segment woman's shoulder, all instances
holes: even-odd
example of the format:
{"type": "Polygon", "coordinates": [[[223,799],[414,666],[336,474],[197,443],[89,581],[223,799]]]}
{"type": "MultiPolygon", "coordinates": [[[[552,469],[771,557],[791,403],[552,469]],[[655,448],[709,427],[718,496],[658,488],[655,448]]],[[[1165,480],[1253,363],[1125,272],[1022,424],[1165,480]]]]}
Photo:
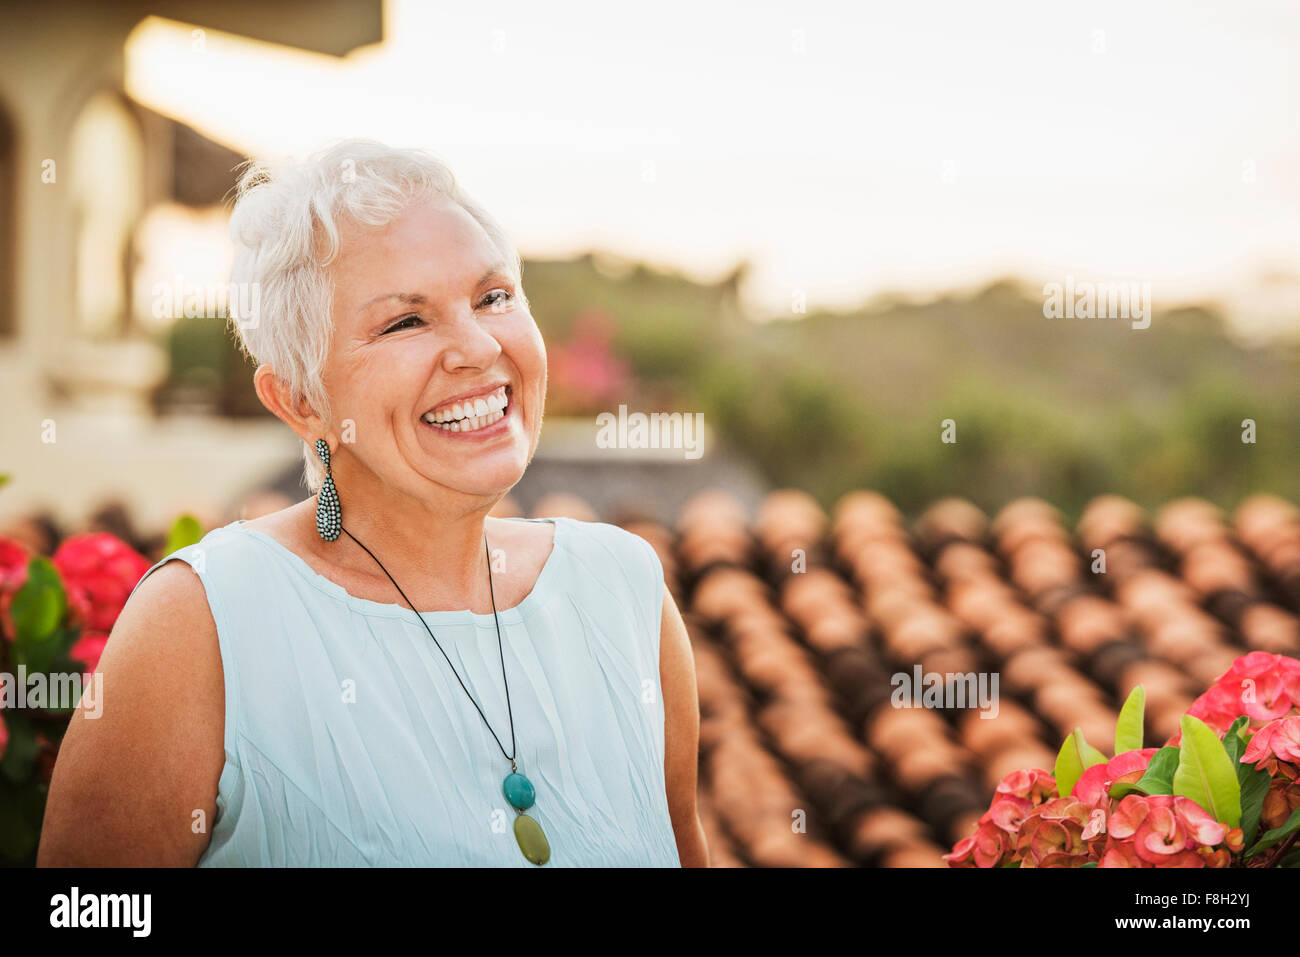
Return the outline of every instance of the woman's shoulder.
{"type": "Polygon", "coordinates": [[[275,565],[270,548],[239,521],[209,530],[199,541],[171,551],[147,569],[132,589],[125,607],[137,606],[137,611],[152,620],[159,614],[192,623],[197,621],[225,635],[242,623],[257,618],[273,590],[281,588],[287,579],[275,565]]]}
{"type": "Polygon", "coordinates": [[[630,604],[644,619],[644,627],[657,634],[666,584],[663,566],[657,552],[648,540],[620,526],[605,522],[560,518],[556,522],[567,531],[562,540],[557,528],[557,541],[562,541],[573,558],[573,564],[584,580],[594,583],[602,592],[620,595],[624,604],[630,604]]]}
{"type": "Polygon", "coordinates": [[[166,584],[194,579],[178,566],[187,565],[201,582],[210,568],[231,564],[228,559],[232,552],[246,552],[250,546],[249,537],[237,521],[227,525],[215,528],[206,533],[199,541],[176,549],[164,556],[147,569],[133,589],[132,594],[146,587],[152,592],[165,589],[166,584]],[[151,582],[156,577],[158,582],[151,582]]]}
{"type": "Polygon", "coordinates": [[[569,532],[565,537],[566,547],[580,557],[593,561],[613,560],[622,565],[630,565],[645,571],[653,571],[660,563],[656,552],[647,540],[618,525],[606,522],[581,520],[567,517],[557,517],[554,521],[569,532]]]}

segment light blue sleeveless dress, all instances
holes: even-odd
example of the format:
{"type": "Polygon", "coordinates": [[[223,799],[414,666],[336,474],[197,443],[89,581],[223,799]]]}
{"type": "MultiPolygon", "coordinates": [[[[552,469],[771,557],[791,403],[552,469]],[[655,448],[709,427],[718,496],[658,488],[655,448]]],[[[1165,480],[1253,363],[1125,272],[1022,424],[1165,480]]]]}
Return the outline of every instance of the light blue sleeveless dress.
{"type": "MultiPolygon", "coordinates": [[[[234,522],[159,561],[184,560],[200,577],[216,624],[225,683],[224,765],[219,781],[216,821],[200,866],[467,866],[530,867],[513,836],[514,813],[501,792],[510,765],[424,627],[396,593],[393,605],[354,597],[269,536],[234,522]]],[[[554,522],[554,545],[533,590],[518,606],[500,611],[501,638],[520,769],[536,786],[536,804],[527,812],[542,825],[552,848],[548,866],[680,866],[665,790],[664,710],[659,675],[660,616],[665,584],[658,557],[647,541],[614,525],[561,518],[516,520],[554,522]]],[[[494,616],[463,611],[426,612],[422,615],[507,751],[512,744],[494,616]]]]}

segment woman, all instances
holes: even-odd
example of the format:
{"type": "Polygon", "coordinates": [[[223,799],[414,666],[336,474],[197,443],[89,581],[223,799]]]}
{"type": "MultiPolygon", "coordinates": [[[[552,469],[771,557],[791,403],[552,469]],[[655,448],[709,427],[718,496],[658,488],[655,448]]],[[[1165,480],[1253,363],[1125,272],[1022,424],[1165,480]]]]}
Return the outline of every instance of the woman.
{"type": "Polygon", "coordinates": [[[239,250],[235,279],[250,284],[257,313],[237,318],[243,344],[259,363],[254,382],[261,401],[302,439],[311,499],[256,520],[229,524],[153,566],[128,600],[103,654],[104,708],[99,720],[73,717],[54,770],[39,855],[41,865],[187,865],[708,866],[695,804],[699,712],[689,640],[654,551],[645,541],[612,525],[561,519],[501,520],[488,513],[520,479],[538,444],[546,389],[546,351],[522,290],[519,257],[493,219],[469,200],[435,156],[347,141],[279,173],[253,168],[242,179],[231,226],[239,250]]]}

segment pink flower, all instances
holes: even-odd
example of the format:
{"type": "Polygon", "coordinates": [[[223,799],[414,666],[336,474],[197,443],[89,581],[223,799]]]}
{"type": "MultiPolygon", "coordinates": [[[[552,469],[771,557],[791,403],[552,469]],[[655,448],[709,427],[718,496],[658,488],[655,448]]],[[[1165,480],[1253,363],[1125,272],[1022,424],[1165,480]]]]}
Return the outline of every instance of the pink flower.
{"type": "Polygon", "coordinates": [[[1187,713],[1202,720],[1210,727],[1222,733],[1229,727],[1236,718],[1245,712],[1241,700],[1243,686],[1235,679],[1230,683],[1215,683],[1192,704],[1187,713]]]}
{"type": "MultiPolygon", "coordinates": [[[[1183,796],[1130,793],[1117,800],[1109,796],[1117,783],[1135,784],[1145,774],[1158,747],[1130,750],[1084,771],[1067,796],[1059,796],[1054,777],[1041,769],[1018,770],[1006,775],[997,787],[989,810],[980,818],[974,834],[957,844],[945,858],[954,867],[991,867],[1017,863],[1022,867],[1069,867],[1092,863],[1102,867],[1222,868],[1253,865],[1236,859],[1245,848],[1242,827],[1229,827],[1191,799],[1183,796]]],[[[1300,806],[1300,660],[1284,655],[1253,651],[1238,658],[1188,710],[1223,736],[1231,725],[1245,715],[1249,738],[1241,761],[1264,769],[1273,777],[1261,808],[1260,829],[1280,827],[1300,806]]],[[[1166,744],[1177,746],[1181,736],[1176,733],[1166,744]]]]}
{"type": "Polygon", "coordinates": [[[1066,867],[1079,866],[1097,858],[1103,838],[1097,837],[1098,829],[1089,826],[1094,822],[1094,809],[1072,798],[1066,797],[1047,801],[1035,808],[1022,821],[1016,847],[1022,867],[1066,867]],[[1091,832],[1086,838],[1085,831],[1091,832]]]}
{"type": "Polygon", "coordinates": [[[11,641],[14,636],[14,630],[9,611],[14,595],[26,581],[27,569],[31,557],[25,546],[15,541],[0,536],[0,636],[11,641]]]}
{"type": "Polygon", "coordinates": [[[1034,804],[1040,804],[1049,797],[1055,796],[1056,784],[1054,777],[1047,772],[1039,769],[1027,769],[1014,771],[1005,776],[996,788],[996,794],[1008,795],[1027,800],[1034,804]]]}
{"type": "Polygon", "coordinates": [[[1117,841],[1113,840],[1108,842],[1098,864],[1099,868],[1119,868],[1123,867],[1140,868],[1151,868],[1156,866],[1147,862],[1137,855],[1135,846],[1130,841],[1117,841]]]}
{"type": "Polygon", "coordinates": [[[1300,701],[1300,660],[1283,655],[1257,651],[1241,656],[1216,682],[1214,687],[1228,690],[1242,709],[1237,714],[1246,714],[1255,720],[1270,721],[1286,714],[1296,701],[1300,701]]]}
{"type": "Polygon", "coordinates": [[[554,395],[558,407],[573,410],[598,409],[625,397],[632,383],[631,369],[627,362],[614,354],[613,345],[616,323],[612,316],[598,309],[587,309],[574,318],[569,343],[548,346],[548,364],[549,388],[554,395]]]}
{"type": "Polygon", "coordinates": [[[1014,838],[989,820],[987,812],[981,819],[974,834],[957,843],[951,853],[943,855],[951,867],[969,867],[990,868],[999,866],[1010,854],[1014,847],[1014,838]]]}
{"type": "Polygon", "coordinates": [[[31,557],[27,548],[19,542],[0,536],[0,590],[19,587],[25,581],[27,567],[31,557]]]}
{"type": "Polygon", "coordinates": [[[103,632],[93,631],[85,631],[69,651],[69,656],[72,660],[83,664],[86,672],[95,672],[109,635],[103,632]]]}
{"type": "Polygon", "coordinates": [[[943,855],[942,858],[947,861],[952,868],[965,867],[976,867],[974,860],[974,851],[978,834],[978,829],[976,834],[963,839],[955,844],[952,851],[943,855]]]}
{"type": "MultiPolygon", "coordinates": [[[[1101,866],[1143,866],[1131,863],[1134,857],[1148,865],[1164,867],[1203,867],[1214,848],[1229,839],[1230,832],[1194,801],[1183,796],[1128,794],[1121,800],[1109,819],[1109,840],[1102,860],[1110,860],[1101,866]]],[[[1234,829],[1232,841],[1240,842],[1240,829],[1234,829]]]]}
{"type": "Polygon", "coordinates": [[[72,537],[64,541],[51,560],[62,578],[71,605],[77,617],[92,631],[109,632],[132,590],[150,566],[149,561],[110,533],[92,533],[72,537]]]}
{"type": "MultiPolygon", "coordinates": [[[[1199,718],[1222,734],[1241,715],[1248,715],[1253,728],[1289,714],[1300,704],[1300,660],[1284,655],[1255,651],[1239,657],[1227,671],[1192,704],[1187,713],[1199,718]]],[[[1181,738],[1181,730],[1166,741],[1167,745],[1178,745],[1181,738]]]]}
{"type": "Polygon", "coordinates": [[[1111,786],[1120,781],[1135,783],[1144,775],[1152,757],[1158,749],[1152,748],[1123,752],[1104,764],[1094,765],[1086,770],[1076,783],[1070,795],[1092,807],[1105,807],[1111,786]]]}
{"type": "Polygon", "coordinates": [[[1256,732],[1250,740],[1242,757],[1241,762],[1264,766],[1272,776],[1277,772],[1276,762],[1300,763],[1300,716],[1291,716],[1271,722],[1256,732]]]}
{"type": "Polygon", "coordinates": [[[1224,843],[1228,829],[1192,799],[1181,796],[1174,796],[1172,807],[1173,812],[1177,817],[1181,826],[1189,836],[1190,840],[1202,846],[1211,847],[1224,843]]]}
{"type": "Polygon", "coordinates": [[[1034,805],[1029,800],[1011,796],[1002,796],[997,798],[981,820],[986,818],[995,826],[1008,833],[1013,835],[1017,834],[1022,820],[1032,809],[1034,805]]]}
{"type": "Polygon", "coordinates": [[[1049,773],[1038,769],[1012,771],[997,786],[991,806],[980,818],[974,834],[958,842],[950,853],[942,856],[952,867],[997,867],[1013,856],[1020,827],[1026,816],[1055,792],[1055,780],[1049,773]]]}

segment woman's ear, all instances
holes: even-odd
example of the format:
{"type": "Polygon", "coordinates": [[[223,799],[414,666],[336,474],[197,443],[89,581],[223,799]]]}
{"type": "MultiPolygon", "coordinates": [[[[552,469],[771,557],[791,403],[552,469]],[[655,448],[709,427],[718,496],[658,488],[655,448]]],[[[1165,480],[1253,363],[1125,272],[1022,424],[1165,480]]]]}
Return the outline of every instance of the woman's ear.
{"type": "Polygon", "coordinates": [[[277,376],[269,365],[262,363],[254,373],[254,387],[260,401],[269,411],[288,425],[302,440],[310,445],[324,436],[325,423],[312,409],[305,399],[295,400],[287,384],[277,376]]]}

